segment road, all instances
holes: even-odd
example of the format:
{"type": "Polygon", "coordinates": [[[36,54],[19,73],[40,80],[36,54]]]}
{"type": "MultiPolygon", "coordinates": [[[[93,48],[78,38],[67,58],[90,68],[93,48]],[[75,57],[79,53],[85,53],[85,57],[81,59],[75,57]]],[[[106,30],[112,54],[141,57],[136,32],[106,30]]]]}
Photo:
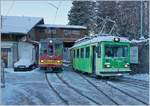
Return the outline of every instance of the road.
{"type": "Polygon", "coordinates": [[[42,70],[38,69],[28,72],[9,72],[9,70],[5,73],[5,77],[6,83],[5,88],[1,88],[2,90],[2,103],[0,104],[7,105],[80,105],[134,105],[148,105],[149,101],[149,87],[148,82],[124,78],[109,79],[95,78],[91,77],[90,75],[86,75],[81,73],[75,72],[69,67],[63,67],[63,71],[59,73],[46,73],[42,70]]]}

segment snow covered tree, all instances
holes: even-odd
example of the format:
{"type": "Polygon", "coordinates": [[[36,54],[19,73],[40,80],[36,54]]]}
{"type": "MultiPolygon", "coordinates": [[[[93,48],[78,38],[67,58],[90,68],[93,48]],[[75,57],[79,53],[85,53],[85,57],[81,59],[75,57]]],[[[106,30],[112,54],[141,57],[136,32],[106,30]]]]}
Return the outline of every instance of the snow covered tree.
{"type": "MultiPolygon", "coordinates": [[[[106,19],[107,16],[107,18],[116,22],[116,25],[113,31],[114,34],[118,34],[119,32],[119,35],[128,37],[132,39],[133,38],[139,38],[140,36],[141,27],[140,26],[141,19],[140,15],[141,5],[141,1],[95,1],[97,2],[89,1],[73,1],[73,5],[68,15],[69,23],[69,24],[74,25],[83,25],[87,27],[89,31],[89,33],[93,33],[95,34],[100,33],[101,30],[103,25],[105,24],[105,27],[103,31],[105,33],[109,33],[114,24],[113,22],[107,20],[105,21],[102,19],[106,19]]],[[[148,7],[149,5],[149,1],[144,1],[143,4],[143,34],[147,39],[149,28],[148,30],[149,24],[148,20],[149,18],[149,11],[148,7]]]]}
{"type": "Polygon", "coordinates": [[[89,32],[87,33],[89,34],[93,32],[95,23],[94,14],[94,8],[95,2],[91,1],[73,1],[72,3],[73,5],[70,11],[69,12],[68,17],[70,26],[71,25],[81,25],[86,26],[89,32]]]}
{"type": "MultiPolygon", "coordinates": [[[[98,28],[97,26],[98,30],[100,26],[101,28],[104,23],[104,20],[103,19],[107,19],[105,18],[112,20],[114,20],[115,22],[116,17],[115,17],[118,12],[117,7],[117,3],[114,1],[97,1],[97,6],[96,4],[97,8],[97,24],[98,28]]],[[[104,33],[109,33],[109,32],[114,24],[114,23],[107,20],[106,20],[105,29],[104,28],[104,33]]],[[[98,33],[100,30],[97,32],[98,33]]]]}

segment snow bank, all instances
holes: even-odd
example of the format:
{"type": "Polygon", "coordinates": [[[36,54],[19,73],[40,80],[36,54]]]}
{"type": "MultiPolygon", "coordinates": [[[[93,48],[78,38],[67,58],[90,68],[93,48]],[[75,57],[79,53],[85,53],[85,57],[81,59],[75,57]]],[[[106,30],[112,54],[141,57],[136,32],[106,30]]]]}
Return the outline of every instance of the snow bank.
{"type": "Polygon", "coordinates": [[[139,40],[133,39],[132,38],[131,43],[139,43],[146,42],[150,39],[145,39],[139,40]]]}
{"type": "Polygon", "coordinates": [[[15,72],[14,69],[15,68],[6,68],[3,70],[7,73],[22,74],[29,74],[27,73],[31,74],[29,73],[35,73],[39,72],[39,70],[38,72],[39,68],[37,68],[31,71],[25,71],[17,72],[19,71],[15,72]]]}
{"type": "Polygon", "coordinates": [[[10,84],[7,83],[5,86],[5,88],[2,88],[2,99],[1,97],[2,101],[2,104],[5,105],[17,105],[22,104],[20,105],[25,104],[26,104],[27,106],[28,102],[33,102],[35,104],[43,104],[38,98],[30,94],[19,86],[10,84]],[[26,102],[23,101],[26,99],[26,102]]]}
{"type": "Polygon", "coordinates": [[[29,43],[25,42],[20,42],[18,43],[19,53],[19,61],[18,61],[13,65],[16,67],[23,66],[28,67],[34,64],[35,62],[35,49],[33,45],[29,43]]]}

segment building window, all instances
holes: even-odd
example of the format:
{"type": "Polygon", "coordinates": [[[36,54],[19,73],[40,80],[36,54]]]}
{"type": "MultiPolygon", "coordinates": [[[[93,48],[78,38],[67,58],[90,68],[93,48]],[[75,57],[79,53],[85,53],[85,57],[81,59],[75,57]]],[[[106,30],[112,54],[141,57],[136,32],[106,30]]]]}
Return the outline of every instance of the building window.
{"type": "Polygon", "coordinates": [[[84,58],[84,48],[81,48],[81,58],[84,58]]]}
{"type": "Polygon", "coordinates": [[[64,30],[64,35],[66,36],[71,35],[71,30],[64,30]]]}
{"type": "Polygon", "coordinates": [[[56,33],[56,29],[45,29],[45,30],[47,34],[51,34],[55,35],[56,33]]]}
{"type": "Polygon", "coordinates": [[[90,47],[86,47],[86,58],[89,58],[90,54],[90,47]]]}
{"type": "Polygon", "coordinates": [[[72,35],[80,35],[80,30],[66,30],[68,29],[64,30],[64,34],[65,36],[72,35]]]}
{"type": "Polygon", "coordinates": [[[80,35],[80,31],[78,30],[72,30],[72,33],[70,34],[76,35],[80,35]]]}
{"type": "Polygon", "coordinates": [[[44,30],[42,29],[37,30],[41,33],[44,33],[44,30]]]}

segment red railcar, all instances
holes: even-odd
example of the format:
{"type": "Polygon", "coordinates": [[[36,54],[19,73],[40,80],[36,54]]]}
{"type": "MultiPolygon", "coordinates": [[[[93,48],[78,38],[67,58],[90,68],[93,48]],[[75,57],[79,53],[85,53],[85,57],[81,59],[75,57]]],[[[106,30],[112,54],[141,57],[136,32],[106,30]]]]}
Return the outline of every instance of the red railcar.
{"type": "Polygon", "coordinates": [[[48,39],[44,39],[40,40],[39,49],[39,67],[44,69],[46,70],[53,69],[51,70],[61,69],[63,64],[63,42],[61,40],[49,38],[48,39]]]}

